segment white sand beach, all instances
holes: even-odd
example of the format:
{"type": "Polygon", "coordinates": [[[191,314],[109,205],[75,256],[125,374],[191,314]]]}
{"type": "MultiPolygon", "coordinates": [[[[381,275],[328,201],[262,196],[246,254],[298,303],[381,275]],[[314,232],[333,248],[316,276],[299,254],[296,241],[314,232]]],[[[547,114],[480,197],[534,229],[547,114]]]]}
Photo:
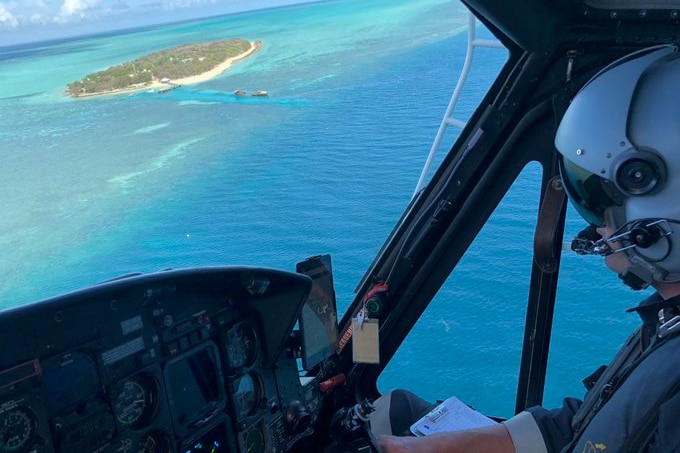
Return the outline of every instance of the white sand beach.
{"type": "MultiPolygon", "coordinates": [[[[259,40],[256,42],[251,42],[251,47],[246,51],[234,57],[227,59],[211,70],[201,74],[180,79],[172,80],[171,83],[176,84],[185,85],[199,83],[209,80],[220,75],[226,71],[237,62],[249,56],[257,51],[261,48],[262,44],[259,40]]],[[[167,85],[158,82],[161,86],[167,85]]]]}

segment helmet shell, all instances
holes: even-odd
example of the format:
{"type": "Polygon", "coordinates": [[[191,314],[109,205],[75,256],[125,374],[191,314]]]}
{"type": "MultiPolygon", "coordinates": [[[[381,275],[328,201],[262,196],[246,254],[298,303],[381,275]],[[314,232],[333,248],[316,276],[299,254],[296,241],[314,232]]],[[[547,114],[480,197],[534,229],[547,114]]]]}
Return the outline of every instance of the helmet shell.
{"type": "Polygon", "coordinates": [[[563,160],[562,175],[567,192],[581,214],[590,222],[608,209],[607,224],[615,229],[631,230],[659,219],[665,219],[662,239],[651,245],[633,247],[626,252],[633,263],[646,267],[644,281],[680,281],[680,57],[675,46],[658,46],[633,53],[616,61],[595,75],[575,96],[560,122],[554,143],[563,160]]]}

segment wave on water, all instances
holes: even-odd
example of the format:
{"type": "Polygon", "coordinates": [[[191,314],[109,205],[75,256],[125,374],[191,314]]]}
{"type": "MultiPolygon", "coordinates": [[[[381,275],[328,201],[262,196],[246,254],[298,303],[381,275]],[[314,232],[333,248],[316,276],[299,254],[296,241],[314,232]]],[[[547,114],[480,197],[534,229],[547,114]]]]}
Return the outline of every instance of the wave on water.
{"type": "Polygon", "coordinates": [[[146,134],[154,132],[167,127],[171,124],[167,122],[166,122],[140,128],[134,131],[133,134],[146,134]]]}
{"type": "Polygon", "coordinates": [[[147,167],[140,170],[113,177],[108,180],[111,183],[119,185],[124,188],[129,188],[135,180],[141,177],[145,177],[149,175],[149,173],[158,171],[170,164],[173,160],[180,159],[184,156],[186,152],[191,146],[204,140],[204,138],[195,138],[185,142],[176,144],[172,146],[165,152],[152,161],[150,161],[147,167]]]}

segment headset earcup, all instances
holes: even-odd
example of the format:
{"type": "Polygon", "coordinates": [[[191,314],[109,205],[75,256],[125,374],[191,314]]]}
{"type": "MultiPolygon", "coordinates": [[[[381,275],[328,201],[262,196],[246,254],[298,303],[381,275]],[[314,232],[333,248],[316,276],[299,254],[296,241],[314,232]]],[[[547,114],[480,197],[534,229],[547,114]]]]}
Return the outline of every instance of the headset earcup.
{"type": "Polygon", "coordinates": [[[630,240],[636,247],[647,248],[657,242],[662,236],[663,232],[659,226],[655,225],[647,225],[646,222],[638,222],[630,229],[630,240]]]}

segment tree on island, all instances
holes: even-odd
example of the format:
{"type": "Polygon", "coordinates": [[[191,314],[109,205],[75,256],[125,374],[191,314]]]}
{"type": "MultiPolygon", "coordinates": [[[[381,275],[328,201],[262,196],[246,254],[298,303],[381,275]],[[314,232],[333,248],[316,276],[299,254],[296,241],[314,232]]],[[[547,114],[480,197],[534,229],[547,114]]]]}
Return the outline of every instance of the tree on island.
{"type": "Polygon", "coordinates": [[[68,94],[75,97],[86,95],[99,94],[143,87],[157,81],[165,79],[174,80],[201,74],[210,71],[228,59],[242,54],[251,48],[251,44],[248,40],[240,39],[229,39],[212,42],[189,44],[150,54],[135,60],[111,67],[105,70],[90,74],[81,80],[68,84],[67,89],[68,94]]]}

